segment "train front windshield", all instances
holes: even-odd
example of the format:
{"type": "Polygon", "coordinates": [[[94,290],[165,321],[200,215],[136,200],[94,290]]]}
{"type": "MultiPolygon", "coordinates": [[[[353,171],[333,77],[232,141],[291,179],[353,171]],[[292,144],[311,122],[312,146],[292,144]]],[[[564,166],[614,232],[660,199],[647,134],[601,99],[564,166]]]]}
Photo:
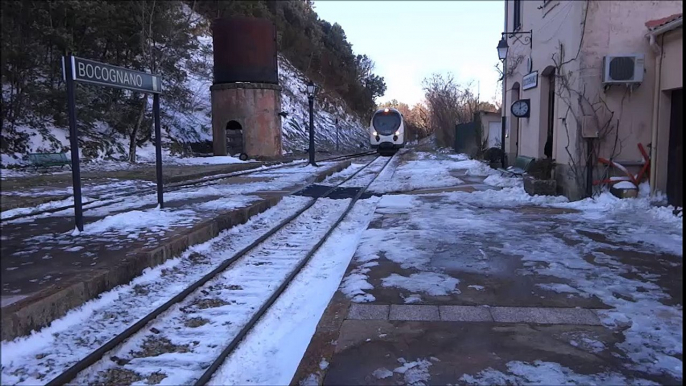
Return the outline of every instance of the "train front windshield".
{"type": "Polygon", "coordinates": [[[401,118],[399,113],[392,111],[387,112],[380,112],[376,113],[373,119],[373,123],[374,129],[381,135],[392,135],[400,127],[401,123],[401,118]]]}

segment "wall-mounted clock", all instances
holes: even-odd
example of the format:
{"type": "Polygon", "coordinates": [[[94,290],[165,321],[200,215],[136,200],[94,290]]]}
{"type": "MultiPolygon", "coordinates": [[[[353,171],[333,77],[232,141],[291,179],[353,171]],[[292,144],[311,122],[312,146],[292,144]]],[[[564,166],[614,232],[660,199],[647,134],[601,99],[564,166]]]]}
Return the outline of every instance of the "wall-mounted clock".
{"type": "Polygon", "coordinates": [[[514,116],[518,118],[528,118],[530,115],[530,99],[521,99],[514,102],[511,106],[511,111],[514,116]]]}

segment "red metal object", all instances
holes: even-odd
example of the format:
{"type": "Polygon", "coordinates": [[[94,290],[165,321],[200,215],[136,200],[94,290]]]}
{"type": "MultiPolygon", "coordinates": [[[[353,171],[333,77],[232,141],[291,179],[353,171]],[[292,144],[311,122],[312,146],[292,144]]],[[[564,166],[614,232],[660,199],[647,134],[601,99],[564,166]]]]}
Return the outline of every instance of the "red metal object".
{"type": "Polygon", "coordinates": [[[621,181],[629,181],[637,187],[643,179],[649,177],[650,171],[650,158],[644,147],[641,143],[638,143],[638,148],[641,153],[644,163],[638,174],[635,176],[631,173],[622,165],[616,162],[601,157],[597,158],[599,162],[618,169],[626,175],[612,179],[595,180],[592,185],[609,184],[611,185],[621,181]]]}
{"type": "Polygon", "coordinates": [[[277,48],[276,43],[276,26],[270,21],[265,19],[251,18],[230,18],[228,19],[215,19],[213,23],[214,77],[214,84],[244,82],[278,84],[277,48]]]}

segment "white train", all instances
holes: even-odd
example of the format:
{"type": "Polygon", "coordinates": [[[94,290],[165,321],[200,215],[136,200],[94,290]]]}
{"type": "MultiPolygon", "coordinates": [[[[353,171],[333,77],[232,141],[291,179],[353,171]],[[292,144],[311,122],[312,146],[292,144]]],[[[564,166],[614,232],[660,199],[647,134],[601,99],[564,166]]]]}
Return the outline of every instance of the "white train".
{"type": "Polygon", "coordinates": [[[383,156],[389,156],[394,154],[405,145],[405,137],[404,122],[402,114],[397,110],[393,108],[384,108],[376,111],[372,117],[369,130],[371,149],[377,149],[379,154],[383,156]]]}

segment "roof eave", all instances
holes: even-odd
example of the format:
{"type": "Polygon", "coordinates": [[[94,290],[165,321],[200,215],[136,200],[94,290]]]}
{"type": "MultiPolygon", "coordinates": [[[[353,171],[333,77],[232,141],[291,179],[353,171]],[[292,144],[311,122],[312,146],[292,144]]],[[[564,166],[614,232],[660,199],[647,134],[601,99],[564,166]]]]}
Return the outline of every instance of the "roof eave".
{"type": "Polygon", "coordinates": [[[653,38],[675,29],[683,26],[683,18],[680,18],[665,24],[648,32],[646,35],[647,38],[653,37],[653,38]]]}

